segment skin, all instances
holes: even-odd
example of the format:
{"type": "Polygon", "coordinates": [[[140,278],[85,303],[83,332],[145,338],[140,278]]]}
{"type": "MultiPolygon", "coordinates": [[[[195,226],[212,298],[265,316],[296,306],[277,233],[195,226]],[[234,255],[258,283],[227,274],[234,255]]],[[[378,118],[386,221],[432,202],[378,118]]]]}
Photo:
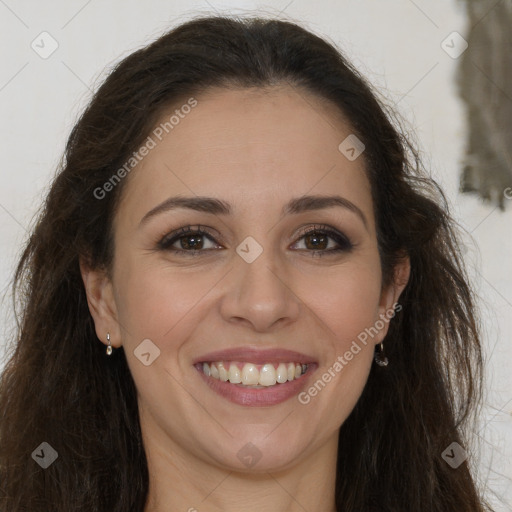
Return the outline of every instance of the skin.
{"type": "MultiPolygon", "coordinates": [[[[295,397],[271,407],[245,407],[229,401],[210,390],[192,364],[194,358],[211,351],[242,346],[291,349],[313,356],[319,366],[309,380],[312,385],[348,350],[357,336],[393,307],[409,278],[409,263],[406,259],[396,268],[394,284],[383,290],[371,194],[362,156],[350,162],[337,147],[353,131],[333,106],[302,90],[281,86],[266,90],[213,89],[196,97],[198,105],[155,147],[129,175],[114,222],[115,253],[111,277],[82,263],[82,274],[98,337],[104,342],[109,331],[113,347],[123,346],[137,389],[142,431],[150,476],[150,492],[145,512],[175,511],[333,511],[338,430],[360,397],[372,364],[375,347],[385,336],[389,323],[364,346],[306,406],[295,397]],[[220,215],[181,209],[158,213],[140,226],[143,215],[168,198],[177,195],[216,197],[232,204],[233,215],[220,215]],[[336,193],[351,201],[363,212],[368,226],[351,210],[339,206],[280,217],[281,207],[291,199],[305,194],[328,195],[336,193]],[[196,257],[156,248],[163,236],[183,226],[208,226],[215,239],[202,238],[203,247],[196,257]],[[325,253],[321,258],[312,255],[311,237],[303,237],[300,228],[309,228],[323,223],[346,235],[354,245],[353,250],[327,254],[338,243],[330,237],[320,247],[325,253]],[[249,264],[235,252],[238,245],[249,235],[263,247],[262,255],[249,264]],[[160,356],[149,366],[143,365],[133,352],[148,337],[160,349],[160,356]],[[256,465],[248,469],[236,455],[250,441],[262,456],[256,465]]],[[[184,248],[183,239],[175,241],[174,248],[184,248]]]]}

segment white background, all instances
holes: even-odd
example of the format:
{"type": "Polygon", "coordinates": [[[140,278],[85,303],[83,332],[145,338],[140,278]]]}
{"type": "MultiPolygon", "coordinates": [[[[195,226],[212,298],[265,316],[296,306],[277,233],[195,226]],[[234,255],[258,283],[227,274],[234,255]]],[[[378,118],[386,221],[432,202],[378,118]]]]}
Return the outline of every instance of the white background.
{"type": "Polygon", "coordinates": [[[2,296],[0,350],[6,343],[14,327],[9,294],[5,295],[19,252],[61,156],[67,136],[90,94],[115,62],[154,39],[171,27],[201,13],[268,13],[296,21],[337,44],[407,120],[415,132],[426,162],[447,193],[458,221],[469,233],[467,259],[474,285],[479,295],[484,327],[487,368],[487,395],[481,422],[475,429],[474,440],[480,440],[481,457],[475,456],[480,483],[487,485],[489,498],[498,512],[512,510],[512,393],[510,332],[512,327],[512,236],[512,200],[505,213],[472,197],[458,195],[457,188],[466,132],[464,106],[458,98],[454,80],[457,61],[443,51],[440,44],[452,31],[466,33],[466,21],[461,2],[453,0],[320,0],[278,0],[264,4],[248,1],[221,2],[162,0],[138,2],[134,0],[57,0],[41,2],[36,0],[0,0],[0,38],[1,46],[0,87],[0,139],[2,143],[0,174],[0,289],[2,296]],[[43,30],[49,32],[60,46],[48,59],[43,59],[32,50],[31,43],[43,30]]]}

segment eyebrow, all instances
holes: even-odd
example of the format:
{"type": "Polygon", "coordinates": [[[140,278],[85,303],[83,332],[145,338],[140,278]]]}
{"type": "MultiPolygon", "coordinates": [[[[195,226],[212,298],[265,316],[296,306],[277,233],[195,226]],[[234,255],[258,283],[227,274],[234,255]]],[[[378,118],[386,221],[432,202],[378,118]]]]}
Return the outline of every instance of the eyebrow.
{"type": "MultiPolygon", "coordinates": [[[[233,211],[230,204],[222,200],[216,198],[200,196],[192,197],[175,196],[167,199],[146,213],[140,222],[139,227],[146,223],[149,219],[162,213],[181,208],[217,215],[231,215],[233,211]]],[[[281,214],[281,218],[287,215],[300,213],[335,207],[342,207],[356,214],[362,221],[366,229],[368,229],[368,221],[361,209],[349,200],[338,195],[307,195],[291,199],[282,209],[281,214]]]]}

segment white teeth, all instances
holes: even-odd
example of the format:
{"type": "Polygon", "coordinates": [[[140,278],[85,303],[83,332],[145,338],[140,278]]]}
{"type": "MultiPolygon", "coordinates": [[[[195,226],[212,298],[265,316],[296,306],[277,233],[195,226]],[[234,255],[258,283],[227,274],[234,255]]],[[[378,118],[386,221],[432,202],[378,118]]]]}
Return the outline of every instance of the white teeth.
{"type": "Polygon", "coordinates": [[[216,365],[215,364],[211,364],[210,367],[211,376],[214,378],[219,379],[220,377],[220,375],[216,365]]]}
{"type": "Polygon", "coordinates": [[[233,364],[231,364],[229,370],[229,381],[234,384],[243,382],[242,381],[242,379],[240,370],[237,365],[233,364]]]}
{"type": "Polygon", "coordinates": [[[276,365],[270,362],[259,367],[252,363],[220,362],[203,363],[202,368],[204,374],[221,381],[253,387],[268,387],[278,384],[282,384],[299,378],[308,370],[308,365],[295,363],[280,363],[276,365]]]}
{"type": "Polygon", "coordinates": [[[219,372],[220,380],[225,382],[227,381],[229,377],[228,372],[225,368],[222,362],[218,362],[220,363],[217,363],[218,370],[219,372]]]}
{"type": "Polygon", "coordinates": [[[256,366],[250,363],[246,363],[242,370],[242,383],[245,385],[257,385],[259,380],[259,372],[256,366]]]}
{"type": "Polygon", "coordinates": [[[276,374],[276,381],[279,383],[283,383],[287,382],[288,378],[288,374],[286,365],[284,363],[280,363],[278,366],[276,374]]]}
{"type": "Polygon", "coordinates": [[[290,381],[294,380],[295,376],[295,366],[293,363],[289,363],[287,367],[287,375],[288,381],[290,381]]]}
{"type": "Polygon", "coordinates": [[[265,364],[262,368],[260,372],[259,379],[259,384],[263,386],[270,386],[276,384],[276,370],[272,364],[265,364]]]}

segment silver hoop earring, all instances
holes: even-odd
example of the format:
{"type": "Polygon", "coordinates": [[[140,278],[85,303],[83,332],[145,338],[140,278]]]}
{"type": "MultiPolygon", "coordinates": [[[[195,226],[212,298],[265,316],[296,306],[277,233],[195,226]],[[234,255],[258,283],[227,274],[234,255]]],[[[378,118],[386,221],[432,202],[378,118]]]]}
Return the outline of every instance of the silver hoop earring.
{"type": "Polygon", "coordinates": [[[110,333],[107,333],[107,339],[108,345],[106,349],[106,353],[109,357],[111,355],[113,351],[110,339],[110,333]]]}
{"type": "Polygon", "coordinates": [[[384,367],[388,365],[389,361],[387,357],[385,356],[383,343],[381,341],[380,345],[380,349],[379,351],[375,353],[374,359],[377,365],[384,367]]]}

